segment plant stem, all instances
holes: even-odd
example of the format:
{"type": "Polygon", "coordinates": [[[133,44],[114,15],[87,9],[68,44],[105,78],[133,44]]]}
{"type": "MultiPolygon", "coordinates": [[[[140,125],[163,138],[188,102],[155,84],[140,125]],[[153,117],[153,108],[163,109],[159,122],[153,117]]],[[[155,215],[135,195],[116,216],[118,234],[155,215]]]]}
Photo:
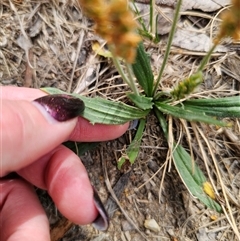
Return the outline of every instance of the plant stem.
{"type": "Polygon", "coordinates": [[[181,5],[182,1],[183,0],[179,0],[176,7],[176,12],[175,12],[173,21],[171,30],[169,34],[169,37],[166,51],[161,68],[159,72],[159,74],[157,78],[156,83],[154,87],[153,94],[154,97],[156,93],[156,92],[162,76],[163,74],[164,69],[167,62],[170,51],[173,38],[177,24],[178,19],[181,5]]]}
{"type": "Polygon", "coordinates": [[[217,45],[218,44],[214,44],[210,50],[208,51],[207,55],[205,55],[200,64],[199,68],[198,69],[198,73],[199,71],[203,71],[203,70],[210,58],[213,52],[217,45]]]}
{"type": "Polygon", "coordinates": [[[134,93],[134,94],[139,95],[139,92],[137,88],[136,83],[133,78],[133,72],[130,64],[126,63],[126,66],[128,74],[130,85],[131,88],[134,93]]]}
{"type": "Polygon", "coordinates": [[[155,13],[155,0],[150,0],[150,32],[154,40],[156,37],[156,28],[155,13]]]}
{"type": "MultiPolygon", "coordinates": [[[[135,94],[139,95],[137,88],[131,74],[131,71],[129,69],[129,64],[126,64],[128,73],[130,78],[130,79],[127,77],[123,70],[117,57],[113,55],[113,57],[112,55],[113,62],[117,70],[121,76],[123,80],[131,89],[134,93],[135,94]]],[[[113,54],[113,51],[111,51],[112,53],[113,54]]]]}

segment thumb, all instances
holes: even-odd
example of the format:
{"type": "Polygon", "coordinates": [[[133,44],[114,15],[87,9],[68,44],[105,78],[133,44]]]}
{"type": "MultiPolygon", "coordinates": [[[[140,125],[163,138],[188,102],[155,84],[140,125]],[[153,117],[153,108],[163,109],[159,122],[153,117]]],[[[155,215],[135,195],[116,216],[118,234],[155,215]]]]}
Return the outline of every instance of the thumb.
{"type": "Polygon", "coordinates": [[[66,141],[73,130],[77,122],[77,118],[74,118],[84,109],[84,105],[81,100],[67,96],[51,95],[42,97],[33,102],[8,100],[2,100],[0,114],[0,157],[1,161],[0,176],[4,176],[10,172],[18,170],[28,165],[38,159],[52,150],[63,142],[66,141]]]}

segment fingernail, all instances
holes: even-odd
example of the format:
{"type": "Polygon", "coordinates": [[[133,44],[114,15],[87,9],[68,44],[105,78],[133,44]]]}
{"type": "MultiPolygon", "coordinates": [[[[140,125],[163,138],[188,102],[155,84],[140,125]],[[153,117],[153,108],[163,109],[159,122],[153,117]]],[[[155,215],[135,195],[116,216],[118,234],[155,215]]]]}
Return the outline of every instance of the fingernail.
{"type": "Polygon", "coordinates": [[[70,95],[60,94],[56,94],[54,95],[50,95],[44,96],[34,100],[33,102],[35,102],[41,105],[45,110],[48,113],[56,120],[60,122],[66,121],[76,117],[82,113],[85,107],[83,101],[78,98],[74,97],[70,95]]]}
{"type": "Polygon", "coordinates": [[[97,192],[93,186],[93,192],[94,202],[95,206],[99,213],[97,217],[92,224],[95,228],[101,231],[106,231],[108,229],[109,223],[109,217],[106,210],[105,209],[103,204],[97,192]]]}

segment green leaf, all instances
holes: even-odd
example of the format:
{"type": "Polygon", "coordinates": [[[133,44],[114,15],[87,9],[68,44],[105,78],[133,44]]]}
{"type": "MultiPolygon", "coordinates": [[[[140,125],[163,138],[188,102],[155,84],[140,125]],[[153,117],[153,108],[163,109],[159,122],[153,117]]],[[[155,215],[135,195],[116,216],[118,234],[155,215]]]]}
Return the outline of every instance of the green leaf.
{"type": "Polygon", "coordinates": [[[204,99],[200,99],[190,100],[183,102],[184,108],[184,109],[192,111],[204,112],[206,114],[212,116],[223,117],[221,118],[228,117],[232,117],[239,118],[240,116],[240,96],[231,96],[233,97],[228,97],[213,99],[214,98],[204,99]]]}
{"type": "Polygon", "coordinates": [[[128,147],[126,152],[128,156],[130,163],[133,164],[136,159],[138,155],[142,138],[143,132],[145,128],[146,119],[141,119],[138,127],[137,132],[133,140],[128,147]]]}
{"type": "Polygon", "coordinates": [[[137,54],[134,65],[133,63],[132,65],[133,71],[139,83],[145,92],[148,97],[152,96],[153,84],[154,77],[152,72],[150,63],[149,58],[146,53],[144,49],[143,43],[140,43],[137,50],[137,54]]]}
{"type": "MultiPolygon", "coordinates": [[[[141,110],[137,108],[127,105],[121,102],[115,102],[107,100],[97,97],[95,98],[81,97],[85,104],[85,109],[82,116],[87,119],[92,123],[113,124],[122,124],[132,120],[139,119],[144,117],[148,114],[149,110],[141,110]]],[[[75,95],[73,96],[79,97],[79,95],[75,95]]]]}
{"type": "Polygon", "coordinates": [[[221,121],[215,119],[209,116],[208,116],[203,112],[202,112],[191,110],[184,109],[184,107],[182,106],[172,106],[168,104],[161,102],[156,102],[155,105],[159,110],[166,114],[172,115],[173,116],[177,118],[185,119],[189,121],[191,121],[202,122],[219,126],[228,126],[228,124],[221,121]]]}
{"type": "Polygon", "coordinates": [[[150,97],[146,97],[141,95],[137,95],[133,93],[126,93],[126,94],[131,100],[135,105],[141,109],[146,110],[152,109],[153,104],[152,100],[154,99],[150,97]]]}
{"type": "Polygon", "coordinates": [[[203,187],[206,182],[206,178],[202,172],[195,163],[192,162],[191,157],[182,146],[179,145],[174,147],[173,158],[175,166],[182,180],[189,191],[193,196],[197,198],[202,202],[208,207],[217,211],[217,212],[221,212],[222,211],[221,207],[217,202],[212,199],[204,192],[203,187]]]}
{"type": "MultiPolygon", "coordinates": [[[[174,164],[183,182],[188,190],[193,196],[197,198],[206,205],[206,206],[219,212],[221,212],[221,206],[207,195],[204,190],[204,183],[205,185],[207,179],[206,178],[202,172],[196,164],[192,162],[191,157],[182,146],[178,145],[178,146],[174,145],[173,149],[173,158],[174,164]]],[[[164,131],[165,136],[168,140],[168,126],[166,121],[162,114],[162,112],[155,108],[155,112],[157,116],[164,131]]]]}
{"type": "Polygon", "coordinates": [[[133,140],[128,147],[126,151],[126,155],[124,155],[119,159],[118,164],[118,168],[120,169],[123,164],[128,160],[132,165],[134,163],[139,153],[141,143],[143,132],[145,128],[146,121],[145,119],[141,119],[138,127],[137,132],[133,140]]]}
{"type": "Polygon", "coordinates": [[[117,166],[119,170],[121,169],[123,165],[126,161],[126,157],[124,156],[123,156],[122,157],[118,159],[117,166]]]}
{"type": "Polygon", "coordinates": [[[155,106],[154,111],[159,121],[160,125],[162,129],[166,139],[168,139],[168,125],[166,119],[161,111],[159,111],[155,106]]]}
{"type": "Polygon", "coordinates": [[[184,103],[184,109],[188,111],[192,111],[202,113],[204,113],[209,116],[218,117],[222,118],[227,117],[240,118],[240,107],[213,107],[195,106],[189,105],[184,103]]]}
{"type": "MultiPolygon", "coordinates": [[[[99,97],[93,98],[85,97],[78,94],[70,94],[71,95],[79,98],[84,101],[85,107],[85,111],[81,115],[92,123],[113,124],[122,124],[132,120],[143,118],[148,114],[149,110],[141,110],[137,108],[127,105],[121,102],[115,102],[103,99],[99,97]]],[[[48,87],[46,88],[42,88],[42,90],[49,94],[69,94],[64,92],[60,90],[55,88],[48,87]]]]}
{"type": "Polygon", "coordinates": [[[186,103],[190,105],[198,106],[211,107],[230,107],[235,106],[240,107],[240,96],[233,96],[229,97],[217,98],[197,99],[193,99],[185,101],[184,103],[186,103]]]}

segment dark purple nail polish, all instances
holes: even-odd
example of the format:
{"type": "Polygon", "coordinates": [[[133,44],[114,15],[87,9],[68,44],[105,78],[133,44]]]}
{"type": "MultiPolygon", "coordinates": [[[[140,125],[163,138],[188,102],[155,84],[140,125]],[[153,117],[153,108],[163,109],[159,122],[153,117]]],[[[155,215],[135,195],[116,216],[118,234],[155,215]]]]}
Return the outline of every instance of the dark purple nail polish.
{"type": "Polygon", "coordinates": [[[82,113],[85,107],[84,102],[78,98],[65,94],[53,94],[55,95],[50,95],[44,96],[34,100],[34,102],[36,102],[43,106],[46,111],[47,112],[55,119],[60,122],[69,120],[76,117],[82,113]]]}
{"type": "Polygon", "coordinates": [[[94,203],[99,213],[97,217],[92,224],[95,228],[101,231],[106,231],[108,229],[109,223],[109,219],[108,215],[100,198],[97,192],[93,186],[94,203]]]}

